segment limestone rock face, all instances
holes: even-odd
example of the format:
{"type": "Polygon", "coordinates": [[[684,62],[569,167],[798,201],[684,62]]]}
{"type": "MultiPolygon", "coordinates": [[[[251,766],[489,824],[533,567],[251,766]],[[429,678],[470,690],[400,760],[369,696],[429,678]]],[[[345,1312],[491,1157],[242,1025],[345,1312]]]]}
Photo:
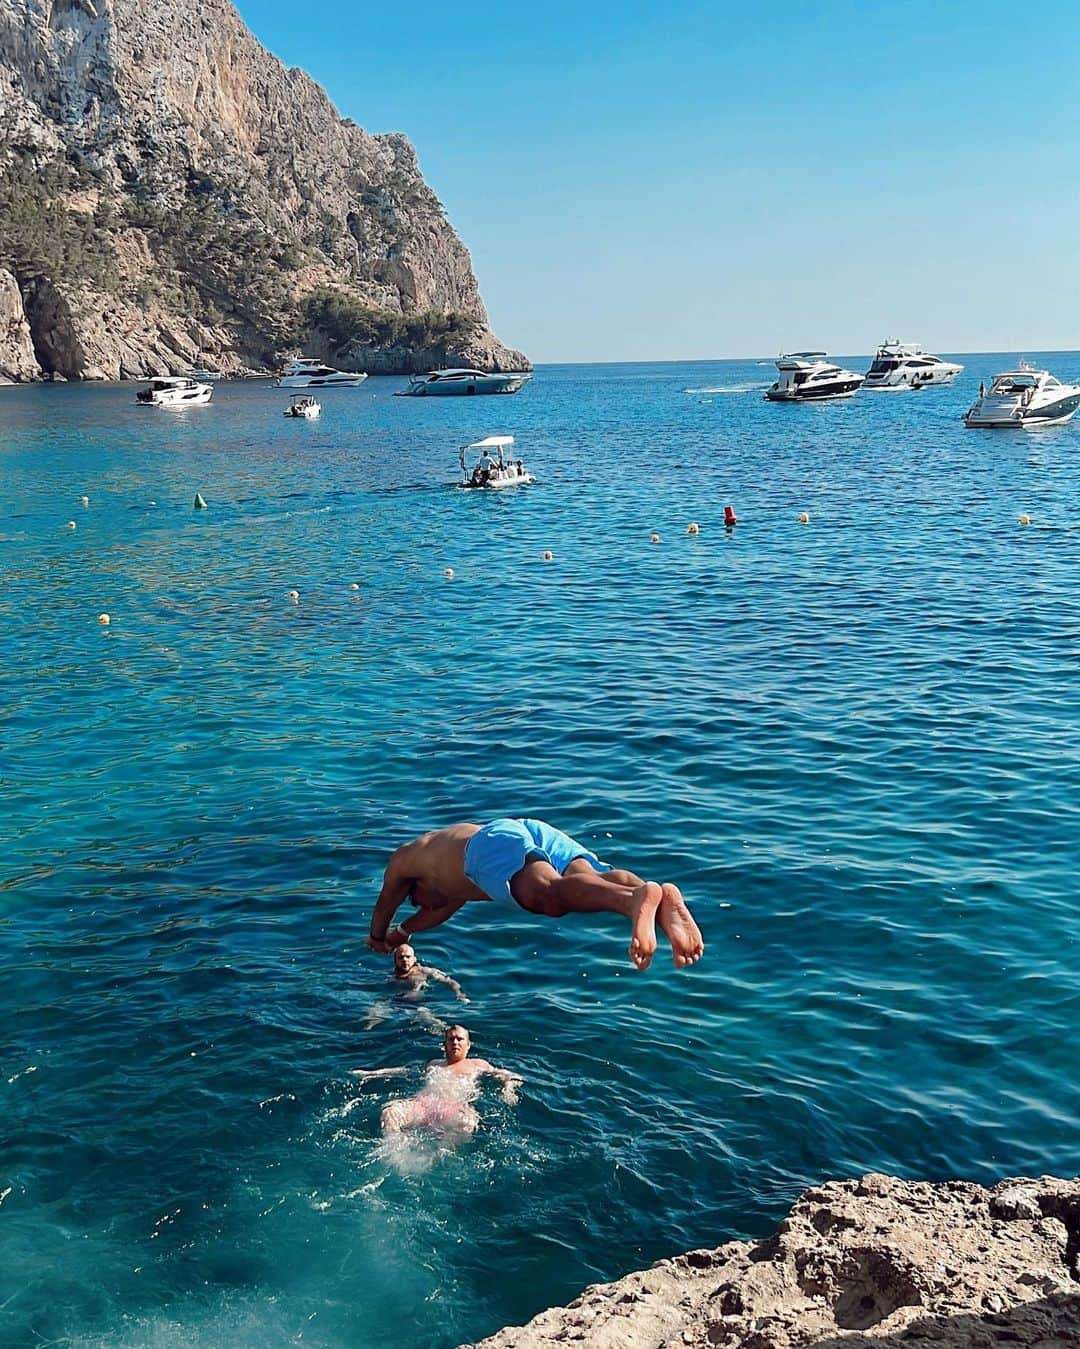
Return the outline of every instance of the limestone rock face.
{"type": "Polygon", "coordinates": [[[34,350],[29,323],[26,318],[21,292],[15,279],[10,272],[0,270],[0,382],[9,383],[38,379],[41,372],[34,350]]]}
{"type": "MultiPolygon", "coordinates": [[[[521,356],[504,349],[490,333],[468,253],[421,175],[412,145],[400,134],[373,136],[338,114],[321,88],[301,70],[288,68],[262,48],[226,0],[0,0],[0,265],[15,274],[32,330],[40,313],[50,329],[37,349],[46,366],[72,378],[184,369],[209,358],[226,367],[266,364],[301,345],[348,347],[348,332],[305,331],[304,298],[320,291],[382,315],[460,315],[476,359],[506,368],[521,356]]],[[[424,345],[414,324],[405,355],[424,345]]],[[[5,347],[0,360],[16,364],[5,347]]]]}
{"type": "Polygon", "coordinates": [[[737,1242],[676,1257],[607,1285],[593,1285],[567,1307],[544,1311],[523,1328],[507,1329],[482,1342],[482,1349],[528,1349],[573,1344],[593,1349],[780,1349],[813,1345],[823,1349],[926,1349],[930,1346],[1042,1348],[1080,1344],[1080,1180],[1006,1180],[992,1190],[964,1182],[918,1183],[872,1174],[857,1180],[830,1183],[804,1193],[771,1239],[755,1243],[737,1242]]]}

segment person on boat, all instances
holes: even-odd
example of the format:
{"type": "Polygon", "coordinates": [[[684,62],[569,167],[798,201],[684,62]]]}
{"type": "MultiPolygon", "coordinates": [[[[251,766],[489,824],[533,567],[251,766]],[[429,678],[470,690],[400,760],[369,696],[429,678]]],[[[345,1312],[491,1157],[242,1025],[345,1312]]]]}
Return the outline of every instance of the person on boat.
{"type": "MultiPolygon", "coordinates": [[[[518,1088],[523,1080],[519,1074],[495,1067],[485,1060],[469,1058],[471,1038],[467,1029],[459,1025],[447,1027],[444,1039],[444,1060],[428,1064],[424,1088],[414,1096],[390,1102],[381,1112],[381,1128],[384,1135],[398,1134],[411,1129],[431,1129],[443,1132],[471,1134],[479,1127],[479,1117],[472,1103],[479,1096],[479,1079],[486,1074],[500,1082],[500,1096],[507,1105],[516,1105],[519,1099],[518,1088]]],[[[411,1069],[404,1067],[370,1070],[353,1070],[351,1074],[362,1081],[406,1075],[411,1069]]]]}
{"type": "Polygon", "coordinates": [[[703,937],[676,885],[647,882],[629,870],[614,868],[570,836],[537,819],[499,818],[483,826],[463,822],[427,833],[397,849],[390,858],[372,916],[367,946],[383,954],[407,943],[412,935],[443,923],[469,901],[513,902],[529,913],[558,918],[570,913],[614,912],[628,919],[631,929],[629,956],[638,969],[648,968],[657,948],[656,923],[669,940],[676,969],[694,965],[704,951],[703,937]],[[395,915],[408,897],[418,910],[397,927],[391,926],[395,915]]]}

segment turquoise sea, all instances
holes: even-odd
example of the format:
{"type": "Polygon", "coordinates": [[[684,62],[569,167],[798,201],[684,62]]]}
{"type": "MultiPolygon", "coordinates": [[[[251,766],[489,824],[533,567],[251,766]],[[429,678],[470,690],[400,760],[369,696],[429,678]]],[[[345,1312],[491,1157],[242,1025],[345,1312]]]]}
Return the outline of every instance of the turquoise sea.
{"type": "MultiPolygon", "coordinates": [[[[1080,1117],[1077,871],[1080,864],[1080,423],[1037,433],[965,431],[959,415],[1012,354],[971,356],[956,387],[797,408],[761,401],[773,367],[756,362],[544,367],[515,398],[395,400],[400,379],[323,392],[321,422],[285,421],[286,395],[261,383],[222,383],[209,407],[173,413],[135,407],[133,385],[0,389],[0,760],[4,846],[0,862],[0,1343],[24,1346],[456,1346],[669,1253],[767,1232],[807,1184],[876,1169],[929,1178],[1077,1172],[1080,1117]],[[379,1107],[420,1079],[354,1084],[349,1068],[425,1064],[439,1044],[362,943],[387,853],[425,827],[507,813],[544,816],[609,858],[682,887],[706,935],[705,960],[677,974],[664,949],[644,976],[630,967],[621,919],[550,920],[479,905],[417,943],[421,957],[460,979],[471,1004],[435,989],[426,1008],[470,1027],[476,1053],[526,1078],[516,1109],[485,1092],[480,1134],[456,1149],[429,1143],[392,1156],[378,1143],[379,1107]],[[454,491],[458,444],[493,433],[512,433],[538,484],[502,495],[454,491]]],[[[1044,357],[1059,377],[1080,375],[1080,353],[1044,357]]]]}

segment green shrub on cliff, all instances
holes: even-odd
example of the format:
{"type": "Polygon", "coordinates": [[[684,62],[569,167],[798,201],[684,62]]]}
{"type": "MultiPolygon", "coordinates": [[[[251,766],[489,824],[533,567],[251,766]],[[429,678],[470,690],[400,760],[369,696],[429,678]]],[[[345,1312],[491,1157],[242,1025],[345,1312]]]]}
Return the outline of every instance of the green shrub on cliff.
{"type": "Polygon", "coordinates": [[[477,321],[460,314],[423,311],[406,314],[370,307],[343,292],[323,287],[307,296],[301,306],[300,325],[309,337],[321,338],[332,351],[340,353],[364,347],[377,349],[399,347],[410,349],[453,346],[465,341],[477,328],[477,321]]]}
{"type": "Polygon", "coordinates": [[[114,267],[98,219],[98,212],[109,208],[101,203],[95,212],[69,210],[66,194],[89,185],[77,170],[55,163],[36,168],[25,158],[0,170],[0,266],[10,271],[24,288],[44,279],[62,282],[108,284],[114,279],[114,267]]]}

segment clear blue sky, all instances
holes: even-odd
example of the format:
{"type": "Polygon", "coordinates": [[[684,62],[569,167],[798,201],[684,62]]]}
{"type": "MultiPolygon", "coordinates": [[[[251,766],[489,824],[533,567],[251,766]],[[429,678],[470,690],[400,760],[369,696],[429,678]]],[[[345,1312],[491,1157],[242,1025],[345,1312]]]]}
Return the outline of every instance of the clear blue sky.
{"type": "Polygon", "coordinates": [[[1075,7],[1061,3],[779,3],[767,6],[550,0],[546,5],[409,4],[359,6],[352,0],[240,0],[239,10],[258,38],[288,65],[300,65],[324,86],[340,111],[373,132],[402,130],[416,145],[423,173],[468,247],[498,336],[540,361],[716,358],[814,346],[838,354],[866,353],[889,334],[923,342],[934,351],[1080,348],[1080,28],[1075,7]]]}

